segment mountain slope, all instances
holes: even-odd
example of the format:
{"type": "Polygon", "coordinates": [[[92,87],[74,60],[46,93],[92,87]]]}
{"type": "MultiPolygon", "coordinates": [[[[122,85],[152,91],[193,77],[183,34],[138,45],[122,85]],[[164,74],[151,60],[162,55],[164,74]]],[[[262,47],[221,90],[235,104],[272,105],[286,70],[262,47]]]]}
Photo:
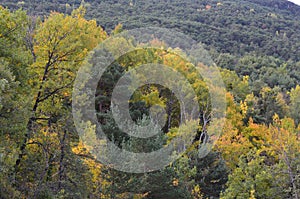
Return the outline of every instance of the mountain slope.
{"type": "MultiPolygon", "coordinates": [[[[97,19],[98,23],[109,31],[115,27],[118,23],[122,23],[125,29],[129,29],[148,26],[156,26],[170,28],[174,28],[191,36],[196,40],[216,49],[218,52],[229,53],[237,55],[244,55],[245,53],[254,52],[264,55],[272,56],[286,60],[299,61],[300,39],[300,7],[290,2],[283,0],[241,0],[237,1],[231,0],[220,1],[212,0],[169,0],[165,1],[157,0],[149,0],[145,1],[133,0],[129,1],[113,0],[91,1],[89,0],[84,3],[87,8],[87,17],[97,19]]],[[[47,14],[52,10],[70,13],[73,7],[77,7],[81,2],[77,0],[69,1],[61,1],[33,1],[21,3],[17,1],[2,2],[3,5],[13,9],[22,6],[32,15],[43,15],[47,14]]]]}

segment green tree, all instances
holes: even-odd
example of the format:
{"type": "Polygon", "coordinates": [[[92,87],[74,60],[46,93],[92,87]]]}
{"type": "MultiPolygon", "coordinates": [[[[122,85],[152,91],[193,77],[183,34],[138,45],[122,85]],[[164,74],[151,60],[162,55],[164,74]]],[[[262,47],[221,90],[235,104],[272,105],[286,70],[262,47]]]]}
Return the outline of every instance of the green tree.
{"type": "Polygon", "coordinates": [[[228,71],[230,70],[222,69],[221,72],[222,78],[225,84],[226,88],[228,92],[231,92],[235,99],[235,101],[239,103],[240,102],[243,100],[245,100],[246,96],[250,93],[250,89],[248,81],[249,77],[247,76],[243,77],[243,79],[240,79],[237,74],[233,71],[228,71]]]}
{"type": "Polygon", "coordinates": [[[246,198],[251,198],[254,194],[254,198],[283,198],[277,193],[280,192],[274,184],[273,176],[272,175],[271,168],[264,164],[264,157],[259,155],[255,154],[257,152],[250,152],[246,155],[241,156],[240,161],[237,168],[233,172],[233,173],[229,175],[229,179],[227,184],[228,188],[221,195],[221,199],[231,199],[235,198],[239,199],[246,198]]]}
{"type": "Polygon", "coordinates": [[[15,141],[18,140],[19,133],[17,132],[25,130],[24,119],[26,112],[22,98],[16,91],[17,87],[19,86],[19,82],[16,81],[11,71],[9,70],[7,62],[1,61],[0,62],[0,123],[1,127],[0,132],[0,166],[1,170],[0,179],[1,177],[0,189],[1,195],[6,198],[11,197],[15,198],[20,197],[19,193],[14,189],[11,183],[14,179],[11,175],[15,159],[16,159],[18,151],[16,150],[17,146],[15,141]]]}
{"type": "Polygon", "coordinates": [[[289,94],[290,95],[290,99],[289,112],[290,117],[294,119],[296,125],[298,125],[300,122],[300,87],[298,84],[294,89],[293,87],[289,94]]]}
{"type": "Polygon", "coordinates": [[[3,197],[10,197],[17,198],[23,196],[13,186],[14,183],[13,166],[18,154],[17,145],[23,132],[26,130],[26,122],[28,118],[28,103],[30,99],[29,94],[30,89],[28,89],[27,83],[28,77],[26,71],[26,69],[31,62],[30,54],[25,45],[24,39],[26,35],[27,21],[28,23],[27,17],[25,12],[20,10],[12,12],[0,6],[0,127],[1,125],[0,132],[0,161],[1,175],[0,192],[3,197]]]}

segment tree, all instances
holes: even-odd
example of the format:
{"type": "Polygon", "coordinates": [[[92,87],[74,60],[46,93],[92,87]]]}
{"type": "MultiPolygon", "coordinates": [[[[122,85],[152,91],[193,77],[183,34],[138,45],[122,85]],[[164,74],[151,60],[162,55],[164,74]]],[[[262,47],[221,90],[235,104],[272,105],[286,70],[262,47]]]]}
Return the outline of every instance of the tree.
{"type": "Polygon", "coordinates": [[[242,155],[238,165],[229,176],[228,187],[222,195],[222,198],[248,198],[252,195],[256,198],[299,198],[299,185],[298,176],[299,168],[294,165],[299,165],[299,141],[297,137],[296,130],[293,122],[290,118],[281,119],[275,114],[273,118],[273,123],[268,126],[261,124],[255,124],[251,122],[247,128],[245,128],[244,133],[247,138],[252,145],[252,149],[248,151],[246,156],[242,155]]]}
{"type": "Polygon", "coordinates": [[[290,117],[294,119],[296,125],[298,125],[300,122],[300,86],[298,85],[294,88],[292,88],[289,94],[290,98],[289,113],[290,117]]]}
{"type": "Polygon", "coordinates": [[[0,6],[0,127],[0,164],[1,172],[0,176],[1,180],[0,187],[0,192],[3,197],[13,197],[17,198],[23,196],[13,187],[14,179],[13,162],[15,161],[18,153],[17,144],[26,128],[26,121],[28,118],[28,103],[30,99],[28,87],[26,83],[28,79],[26,68],[31,63],[30,54],[25,45],[24,39],[26,35],[27,22],[27,17],[25,12],[20,10],[12,12],[0,6]]]}
{"type": "Polygon", "coordinates": [[[254,194],[254,198],[283,198],[277,193],[280,192],[274,184],[271,168],[264,164],[264,158],[259,155],[255,154],[255,150],[245,155],[241,156],[240,161],[237,168],[233,172],[233,173],[229,175],[229,179],[227,184],[228,188],[221,194],[221,198],[224,199],[238,198],[242,199],[243,198],[252,198],[254,194]]]}
{"type": "Polygon", "coordinates": [[[0,191],[2,196],[7,198],[11,196],[16,198],[20,196],[18,192],[13,188],[12,184],[9,183],[13,181],[13,176],[11,176],[13,166],[17,153],[15,140],[17,140],[19,135],[18,132],[23,131],[25,126],[23,121],[26,113],[26,108],[22,106],[25,105],[22,97],[16,91],[19,84],[8,67],[8,63],[0,60],[0,123],[1,127],[0,132],[0,167],[1,172],[0,176],[1,180],[0,187],[0,191]]]}
{"type": "Polygon", "coordinates": [[[239,161],[240,156],[247,153],[251,149],[251,144],[243,132],[245,127],[243,123],[243,117],[241,108],[237,105],[234,102],[233,96],[229,93],[227,93],[227,119],[223,128],[223,131],[221,135],[216,144],[216,150],[220,152],[225,160],[229,168],[234,169],[237,165],[239,161]]]}
{"type": "Polygon", "coordinates": [[[284,189],[287,194],[289,198],[293,198],[298,199],[300,198],[300,190],[299,185],[300,187],[299,176],[299,163],[300,151],[299,138],[296,133],[294,122],[292,119],[287,118],[280,120],[276,114],[273,118],[274,122],[269,128],[271,132],[271,136],[272,142],[270,143],[271,147],[270,148],[271,152],[275,153],[279,158],[279,165],[275,168],[279,169],[276,174],[280,175],[282,179],[286,179],[283,185],[287,186],[284,189]]]}
{"type": "Polygon", "coordinates": [[[77,173],[81,175],[75,175],[75,173],[81,170],[86,170],[86,166],[80,166],[81,158],[75,158],[71,151],[72,143],[76,143],[78,139],[73,126],[71,118],[71,93],[76,73],[81,64],[84,60],[88,52],[94,48],[99,42],[106,38],[106,33],[98,26],[94,20],[89,20],[84,19],[85,8],[81,7],[73,12],[71,16],[57,13],[51,13],[37,28],[34,33],[33,39],[34,43],[33,48],[33,52],[35,60],[28,69],[30,76],[29,84],[32,90],[32,94],[34,98],[31,104],[30,117],[27,123],[23,139],[19,148],[20,153],[15,163],[16,183],[17,187],[31,197],[51,195],[62,193],[66,196],[74,197],[80,195],[82,198],[87,192],[84,187],[84,183],[80,182],[80,178],[85,179],[84,175],[86,171],[77,173]],[[36,170],[34,176],[32,170],[36,162],[40,162],[42,166],[36,170]],[[77,161],[77,163],[70,161],[72,160],[77,161]],[[64,193],[66,189],[69,193],[64,193]]]}
{"type": "Polygon", "coordinates": [[[240,102],[243,100],[245,100],[246,96],[250,93],[250,88],[248,82],[249,77],[248,76],[244,76],[243,79],[240,79],[235,72],[224,69],[221,72],[223,80],[226,86],[227,91],[230,92],[231,92],[235,99],[235,101],[239,103],[240,102]]]}
{"type": "Polygon", "coordinates": [[[253,97],[251,101],[248,101],[253,104],[251,106],[252,110],[249,109],[248,116],[248,117],[251,116],[256,123],[264,123],[268,124],[272,123],[274,114],[276,114],[281,118],[283,118],[286,114],[288,109],[285,98],[283,93],[279,87],[272,88],[268,87],[263,87],[265,88],[262,88],[258,97],[253,97]]]}
{"type": "Polygon", "coordinates": [[[196,175],[192,176],[194,187],[200,187],[200,192],[204,198],[219,198],[221,192],[225,191],[225,185],[228,179],[229,169],[226,164],[220,153],[214,150],[210,152],[207,156],[203,158],[199,158],[197,153],[197,149],[193,149],[188,153],[190,165],[196,168],[196,175]]]}

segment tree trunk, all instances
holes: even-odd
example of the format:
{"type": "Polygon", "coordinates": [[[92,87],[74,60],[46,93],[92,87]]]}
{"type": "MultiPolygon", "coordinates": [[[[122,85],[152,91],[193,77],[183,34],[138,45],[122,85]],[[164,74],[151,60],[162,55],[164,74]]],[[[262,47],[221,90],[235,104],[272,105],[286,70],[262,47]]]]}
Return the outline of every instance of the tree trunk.
{"type": "Polygon", "coordinates": [[[59,177],[58,190],[60,190],[62,186],[63,175],[64,169],[64,165],[63,161],[64,163],[65,153],[65,143],[66,135],[67,133],[65,129],[62,137],[61,139],[60,137],[60,149],[61,153],[60,153],[59,170],[59,177]]]}

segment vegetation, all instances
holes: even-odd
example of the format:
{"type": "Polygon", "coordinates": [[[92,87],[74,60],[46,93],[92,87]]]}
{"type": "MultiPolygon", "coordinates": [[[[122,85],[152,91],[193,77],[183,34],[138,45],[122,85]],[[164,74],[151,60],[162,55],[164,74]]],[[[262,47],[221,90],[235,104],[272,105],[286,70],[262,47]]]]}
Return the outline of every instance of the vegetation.
{"type": "MultiPolygon", "coordinates": [[[[300,61],[299,57],[300,39],[300,7],[283,0],[261,1],[257,0],[195,1],[160,1],[156,0],[142,1],[122,1],[114,0],[92,1],[9,1],[3,0],[0,9],[0,169],[0,198],[194,198],[198,199],[205,198],[283,198],[300,199],[300,61]],[[153,38],[153,44],[162,47],[154,49],[144,48],[130,53],[116,60],[107,68],[97,86],[95,107],[97,112],[97,118],[108,138],[121,148],[136,152],[147,152],[159,149],[180,133],[178,127],[181,122],[179,101],[171,91],[159,85],[146,85],[136,90],[130,100],[130,115],[136,123],[147,122],[142,118],[149,115],[149,106],[156,105],[166,110],[166,122],[161,134],[146,141],[142,139],[134,139],[124,135],[116,126],[112,114],[110,102],[114,86],[127,69],[141,64],[152,63],[165,64],[181,72],[196,92],[201,114],[197,123],[197,135],[192,144],[179,159],[160,170],[141,174],[135,174],[118,171],[98,161],[80,139],[73,124],[72,111],[72,94],[73,84],[78,70],[95,47],[106,39],[127,29],[149,26],[157,26],[176,29],[203,43],[218,66],[226,88],[227,112],[222,134],[211,152],[203,158],[199,156],[198,150],[207,135],[210,109],[208,90],[204,80],[195,78],[197,72],[187,62],[168,49],[164,49],[164,42],[153,38]]],[[[136,47],[140,45],[129,39],[119,38],[128,47],[136,47]]],[[[184,131],[188,136],[192,124],[188,124],[184,131]]],[[[198,63],[197,67],[207,69],[203,63],[198,63]]],[[[111,48],[118,48],[118,44],[112,44],[111,48]]],[[[175,49],[180,54],[180,49],[175,49]]]]}

